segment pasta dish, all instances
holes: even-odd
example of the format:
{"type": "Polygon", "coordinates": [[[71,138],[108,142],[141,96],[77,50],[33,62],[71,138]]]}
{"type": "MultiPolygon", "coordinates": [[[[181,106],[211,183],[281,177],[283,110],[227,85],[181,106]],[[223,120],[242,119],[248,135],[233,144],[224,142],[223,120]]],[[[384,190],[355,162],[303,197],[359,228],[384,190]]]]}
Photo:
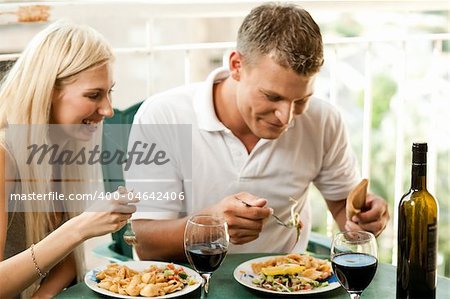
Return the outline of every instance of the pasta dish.
{"type": "Polygon", "coordinates": [[[326,279],[332,275],[332,269],[329,261],[315,258],[311,256],[303,254],[291,254],[284,256],[278,256],[267,260],[267,261],[251,264],[253,272],[257,275],[251,282],[260,287],[270,290],[282,292],[292,292],[328,286],[326,279]]]}
{"type": "Polygon", "coordinates": [[[117,264],[110,264],[106,269],[99,272],[95,275],[98,281],[97,286],[103,289],[122,295],[152,297],[161,296],[181,290],[186,286],[198,283],[190,276],[188,276],[183,267],[176,267],[172,264],[169,264],[164,267],[160,267],[153,265],[141,272],[133,270],[126,266],[117,264]]]}

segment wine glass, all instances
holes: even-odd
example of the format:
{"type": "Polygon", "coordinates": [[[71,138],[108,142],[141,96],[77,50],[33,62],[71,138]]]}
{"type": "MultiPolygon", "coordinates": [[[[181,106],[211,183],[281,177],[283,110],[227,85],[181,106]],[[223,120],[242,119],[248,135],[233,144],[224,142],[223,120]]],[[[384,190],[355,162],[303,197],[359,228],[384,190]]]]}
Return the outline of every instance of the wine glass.
{"type": "Polygon", "coordinates": [[[333,270],[339,282],[347,291],[352,299],[359,299],[362,293],[372,280],[376,272],[378,262],[377,257],[377,244],[374,236],[371,232],[360,231],[352,232],[348,231],[336,234],[332,242],[331,251],[331,258],[333,270]]]}
{"type": "Polygon", "coordinates": [[[205,296],[208,294],[209,286],[209,280],[213,272],[218,269],[226,255],[229,243],[228,227],[226,221],[222,218],[210,215],[197,215],[190,218],[187,222],[184,235],[184,246],[186,255],[190,264],[204,279],[203,283],[205,296]]]}

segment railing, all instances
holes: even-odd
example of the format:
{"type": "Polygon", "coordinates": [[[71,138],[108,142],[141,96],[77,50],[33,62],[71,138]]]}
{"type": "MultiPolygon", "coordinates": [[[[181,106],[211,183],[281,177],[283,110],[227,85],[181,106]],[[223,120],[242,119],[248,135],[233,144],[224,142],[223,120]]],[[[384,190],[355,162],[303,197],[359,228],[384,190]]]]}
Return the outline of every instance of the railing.
{"type": "MultiPolygon", "coordinates": [[[[189,43],[183,44],[155,45],[153,35],[158,28],[156,20],[163,18],[194,18],[198,17],[217,18],[224,18],[242,17],[260,1],[198,1],[194,3],[180,3],[180,1],[169,1],[165,3],[157,1],[136,1],[132,2],[120,1],[113,2],[107,1],[88,1],[78,3],[44,2],[52,8],[52,19],[77,16],[83,20],[94,16],[98,11],[102,11],[102,15],[112,19],[125,17],[146,19],[145,26],[145,45],[138,47],[116,47],[115,51],[119,54],[144,56],[148,58],[146,86],[147,95],[154,94],[155,88],[152,73],[155,64],[154,54],[160,52],[178,52],[183,58],[184,83],[191,82],[192,65],[190,56],[192,52],[200,50],[222,50],[225,58],[228,50],[232,49],[235,45],[234,41],[226,42],[189,43]]],[[[404,155],[405,151],[404,124],[404,114],[407,73],[406,67],[408,63],[406,52],[407,43],[413,41],[427,41],[433,45],[433,60],[436,64],[442,56],[442,42],[450,40],[450,33],[433,34],[395,35],[375,37],[325,38],[326,60],[330,71],[329,82],[329,88],[328,92],[330,102],[337,105],[338,91],[339,87],[337,70],[340,63],[338,53],[342,47],[354,45],[365,49],[363,84],[364,100],[362,137],[361,172],[364,177],[370,177],[371,154],[373,70],[374,63],[373,56],[373,47],[381,43],[400,43],[404,54],[402,60],[398,61],[400,71],[396,75],[396,82],[398,86],[397,103],[395,110],[396,118],[395,185],[394,189],[395,207],[405,190],[403,183],[405,175],[404,155]]],[[[312,13],[344,11],[348,12],[371,11],[420,11],[445,10],[449,9],[448,1],[299,1],[302,5],[312,13]]],[[[430,138],[429,167],[429,190],[435,194],[438,158],[434,146],[438,141],[433,134],[430,138]]],[[[0,61],[13,60],[19,57],[18,53],[0,54],[0,61]]],[[[19,4],[0,4],[0,11],[10,11],[16,9],[19,4]]],[[[393,251],[393,261],[395,262],[396,235],[395,228],[391,236],[393,251]]],[[[393,208],[394,219],[394,229],[397,224],[397,211],[393,208]]],[[[327,222],[332,223],[329,218],[327,222]]]]}

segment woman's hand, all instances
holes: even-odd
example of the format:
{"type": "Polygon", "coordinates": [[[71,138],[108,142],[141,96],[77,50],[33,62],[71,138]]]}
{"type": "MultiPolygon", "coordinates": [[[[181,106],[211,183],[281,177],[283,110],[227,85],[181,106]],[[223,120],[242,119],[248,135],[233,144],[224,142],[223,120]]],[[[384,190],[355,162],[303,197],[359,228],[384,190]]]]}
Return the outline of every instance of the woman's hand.
{"type": "Polygon", "coordinates": [[[139,202],[139,199],[135,197],[132,192],[127,191],[125,187],[119,187],[117,191],[113,193],[110,200],[99,200],[95,203],[85,212],[70,220],[76,223],[77,229],[84,240],[109,233],[115,232],[122,228],[126,223],[127,221],[136,210],[135,203],[139,202]]]}

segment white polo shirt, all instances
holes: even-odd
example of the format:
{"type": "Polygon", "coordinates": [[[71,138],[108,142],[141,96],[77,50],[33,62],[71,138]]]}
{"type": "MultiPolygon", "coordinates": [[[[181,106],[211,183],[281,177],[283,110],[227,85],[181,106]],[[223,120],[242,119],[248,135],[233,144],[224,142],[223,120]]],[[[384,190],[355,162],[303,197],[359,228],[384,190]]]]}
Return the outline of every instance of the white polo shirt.
{"type": "MultiPolygon", "coordinates": [[[[287,222],[289,218],[291,204],[289,196],[306,202],[310,184],[314,183],[326,200],[338,200],[345,199],[350,191],[359,181],[356,160],[351,149],[343,122],[337,110],[328,103],[316,98],[311,99],[309,109],[303,114],[295,117],[288,130],[276,140],[261,139],[249,155],[241,141],[219,121],[215,113],[212,96],[213,84],[230,76],[226,69],[217,69],[211,73],[205,82],[179,87],[151,97],[144,102],[135,116],[134,124],[192,124],[192,173],[184,173],[174,165],[165,169],[174,180],[157,184],[162,191],[179,192],[184,190],[186,195],[184,201],[172,201],[164,204],[164,208],[150,201],[142,201],[132,219],[167,219],[179,217],[180,212],[186,211],[189,215],[214,204],[229,195],[245,191],[268,200],[268,205],[274,209],[274,213],[287,222]]],[[[278,225],[271,216],[264,226],[258,239],[243,245],[230,245],[229,252],[291,252],[294,248],[296,233],[295,229],[287,229],[278,225]]],[[[128,187],[133,188],[135,192],[144,192],[146,188],[144,184],[136,184],[133,179],[157,178],[151,167],[132,167],[125,173],[128,187]]],[[[298,252],[306,249],[311,227],[311,205],[307,201],[300,216],[304,224],[299,243],[294,249],[298,252]]]]}

